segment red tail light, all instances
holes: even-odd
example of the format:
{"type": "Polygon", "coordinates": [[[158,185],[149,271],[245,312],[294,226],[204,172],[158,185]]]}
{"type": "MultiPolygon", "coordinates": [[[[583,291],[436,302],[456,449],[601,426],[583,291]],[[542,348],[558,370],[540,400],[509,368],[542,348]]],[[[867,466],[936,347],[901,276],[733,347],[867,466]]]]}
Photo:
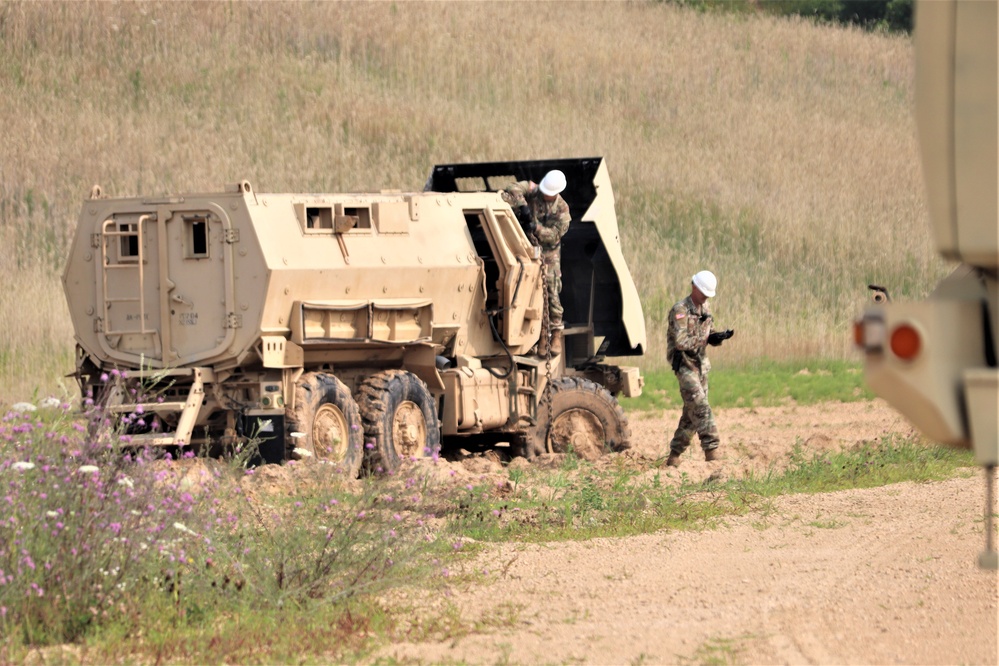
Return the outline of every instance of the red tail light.
{"type": "Polygon", "coordinates": [[[892,331],[890,339],[890,347],[893,354],[899,358],[906,361],[912,361],[918,356],[921,350],[922,342],[920,334],[916,328],[910,324],[901,324],[892,331]]]}

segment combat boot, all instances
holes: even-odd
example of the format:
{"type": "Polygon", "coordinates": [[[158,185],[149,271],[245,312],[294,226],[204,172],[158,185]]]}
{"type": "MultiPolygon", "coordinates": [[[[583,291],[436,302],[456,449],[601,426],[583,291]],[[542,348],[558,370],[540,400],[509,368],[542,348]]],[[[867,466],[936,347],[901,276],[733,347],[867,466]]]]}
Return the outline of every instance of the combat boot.
{"type": "Polygon", "coordinates": [[[563,333],[562,329],[557,329],[552,332],[552,336],[550,346],[552,356],[553,355],[560,355],[563,350],[563,333]]]}
{"type": "Polygon", "coordinates": [[[708,449],[704,451],[705,460],[710,462],[711,461],[715,461],[720,459],[720,454],[717,447],[716,448],[708,449]]]}
{"type": "Polygon", "coordinates": [[[548,355],[549,351],[548,332],[547,330],[543,330],[539,339],[537,347],[537,351],[538,355],[544,357],[548,355]]]}
{"type": "Polygon", "coordinates": [[[666,466],[671,467],[678,467],[679,465],[680,454],[673,452],[671,452],[668,457],[666,462],[666,466]]]}

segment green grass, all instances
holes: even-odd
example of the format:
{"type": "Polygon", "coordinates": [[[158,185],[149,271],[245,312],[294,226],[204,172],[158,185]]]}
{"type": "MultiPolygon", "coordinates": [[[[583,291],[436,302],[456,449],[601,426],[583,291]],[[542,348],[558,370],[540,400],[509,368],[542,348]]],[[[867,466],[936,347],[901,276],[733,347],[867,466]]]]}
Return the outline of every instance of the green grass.
{"type": "MultiPolygon", "coordinates": [[[[741,365],[714,369],[709,376],[709,397],[711,405],[716,408],[775,406],[792,402],[802,405],[831,401],[849,402],[874,399],[874,395],[866,385],[860,365],[852,362],[823,359],[799,362],[782,362],[759,359],[741,365]]],[[[676,379],[671,370],[646,372],[643,394],[637,398],[620,398],[621,405],[629,412],[655,412],[683,407],[676,379]]]]}
{"type": "Polygon", "coordinates": [[[698,647],[692,657],[678,657],[678,664],[696,664],[700,666],[725,666],[739,663],[739,657],[742,651],[741,646],[745,641],[756,637],[746,634],[736,638],[725,638],[717,637],[709,639],[698,647]]]}
{"type": "Polygon", "coordinates": [[[886,438],[876,446],[835,453],[825,453],[819,456],[808,456],[803,448],[798,447],[793,451],[790,468],[779,474],[769,474],[760,478],[750,477],[738,483],[744,491],[762,497],[773,497],[793,493],[820,493],[852,488],[870,488],[908,481],[924,482],[942,479],[952,475],[957,469],[975,466],[972,451],[939,446],[924,446],[905,439],[886,438]]]}
{"type": "Polygon", "coordinates": [[[346,607],[342,606],[306,610],[297,608],[260,610],[230,616],[224,615],[212,618],[200,617],[181,623],[163,621],[155,617],[149,618],[138,651],[127,630],[112,627],[93,640],[88,660],[100,663],[128,663],[134,661],[138,652],[152,661],[172,663],[230,663],[253,664],[288,663],[312,664],[329,663],[353,663],[361,660],[371,648],[373,635],[391,633],[394,629],[392,616],[376,604],[363,601],[346,607]],[[274,631],[274,627],[294,627],[294,630],[274,631]]]}
{"type": "Polygon", "coordinates": [[[787,494],[831,492],[839,490],[874,487],[906,481],[926,482],[948,478],[962,469],[974,466],[973,454],[969,451],[922,444],[916,440],[888,437],[870,446],[849,451],[806,455],[804,449],[796,448],[788,469],[724,482],[683,483],[678,487],[666,486],[658,474],[645,483],[630,483],[639,472],[625,467],[610,471],[599,471],[589,463],[568,456],[561,469],[554,472],[528,472],[546,475],[547,487],[499,499],[490,497],[478,487],[469,490],[448,514],[450,529],[457,535],[485,541],[541,542],[627,536],[665,529],[681,530],[710,528],[721,524],[726,516],[742,515],[766,506],[771,498],[787,494]]]}

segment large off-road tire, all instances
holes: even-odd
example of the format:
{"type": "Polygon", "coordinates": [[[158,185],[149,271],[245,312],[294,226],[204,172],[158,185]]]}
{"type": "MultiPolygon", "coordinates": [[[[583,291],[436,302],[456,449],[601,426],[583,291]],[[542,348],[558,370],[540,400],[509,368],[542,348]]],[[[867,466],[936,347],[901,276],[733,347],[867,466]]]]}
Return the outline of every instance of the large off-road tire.
{"type": "Polygon", "coordinates": [[[358,406],[347,387],[334,376],[322,373],[306,373],[296,383],[294,409],[286,410],[286,424],[289,447],[305,449],[316,459],[334,463],[339,470],[351,479],[358,476],[364,457],[362,422],[358,406]]]}
{"type": "Polygon", "coordinates": [[[573,453],[581,458],[594,460],[606,452],[620,451],[630,448],[630,428],[623,410],[617,401],[605,388],[590,380],[574,377],[564,377],[553,380],[551,392],[552,404],[550,422],[548,408],[544,398],[539,403],[537,425],[526,432],[521,443],[521,453],[529,458],[545,453],[573,453]]]}
{"type": "Polygon", "coordinates": [[[432,456],[439,452],[441,441],[440,424],[437,417],[436,401],[423,381],[408,371],[394,369],[380,372],[367,378],[360,387],[358,401],[363,421],[366,445],[373,444],[373,448],[366,451],[366,466],[376,473],[395,473],[405,461],[432,456]]]}

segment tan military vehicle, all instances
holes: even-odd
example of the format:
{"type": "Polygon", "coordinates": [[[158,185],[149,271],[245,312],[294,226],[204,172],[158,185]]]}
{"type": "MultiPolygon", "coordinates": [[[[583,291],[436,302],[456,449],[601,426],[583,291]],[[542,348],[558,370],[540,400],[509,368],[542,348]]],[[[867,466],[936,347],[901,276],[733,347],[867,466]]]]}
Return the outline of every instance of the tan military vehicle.
{"type": "Polygon", "coordinates": [[[998,560],[993,547],[994,473],[999,457],[999,369],[997,365],[997,336],[999,329],[999,217],[997,213],[997,155],[999,116],[997,105],[997,61],[997,2],[922,1],[916,7],[916,112],[931,221],[938,249],[945,258],[963,263],[923,302],[890,301],[883,289],[872,285],[878,305],[869,307],[856,327],[857,343],[866,353],[866,377],[871,387],[903,413],[929,437],[946,444],[974,448],[977,461],[986,469],[988,497],[985,509],[987,544],[979,564],[994,569],[998,560]]]}
{"type": "Polygon", "coordinates": [[[391,471],[407,458],[435,455],[443,441],[454,440],[469,448],[506,444],[522,456],[571,449],[588,456],[629,447],[629,428],[615,395],[639,396],[643,381],[637,368],[607,364],[604,358],[643,354],[646,330],[637,292],[622,255],[610,178],[602,158],[444,166],[434,168],[424,191],[357,194],[262,194],[244,180],[215,193],[108,199],[96,187],[83,207],[63,280],[78,345],[77,375],[84,394],[110,394],[106,409],[122,417],[134,445],[218,450],[252,440],[259,445],[259,459],[270,462],[312,456],[337,463],[348,475],[358,474],[362,464],[391,471]],[[562,246],[565,351],[556,357],[536,353],[546,314],[540,257],[498,192],[511,181],[540,178],[553,167],[565,171],[569,185],[563,194],[573,218],[562,246]],[[138,391],[109,389],[104,378],[124,370],[138,391]]]}

